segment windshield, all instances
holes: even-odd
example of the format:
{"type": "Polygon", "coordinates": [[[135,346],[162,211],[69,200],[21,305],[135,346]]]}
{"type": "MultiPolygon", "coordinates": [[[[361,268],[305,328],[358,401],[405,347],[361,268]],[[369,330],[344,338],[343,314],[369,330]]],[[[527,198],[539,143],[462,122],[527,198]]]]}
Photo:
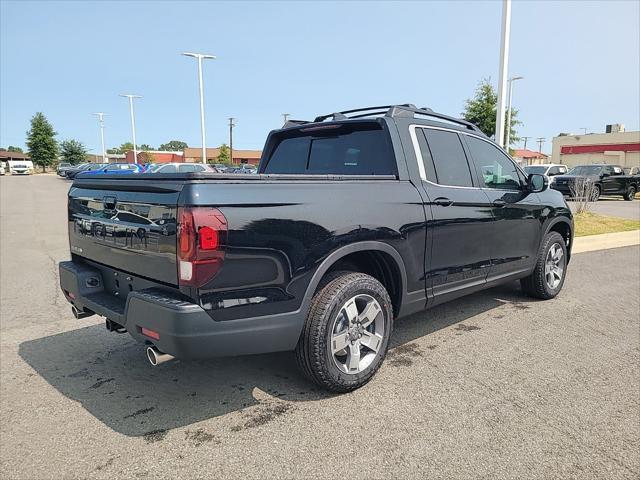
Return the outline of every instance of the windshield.
{"type": "Polygon", "coordinates": [[[601,174],[602,166],[584,165],[582,166],[576,166],[567,173],[571,175],[588,176],[592,176],[601,174]]]}
{"type": "Polygon", "coordinates": [[[547,170],[547,167],[543,166],[528,166],[524,168],[524,169],[527,174],[545,174],[547,170]]]}

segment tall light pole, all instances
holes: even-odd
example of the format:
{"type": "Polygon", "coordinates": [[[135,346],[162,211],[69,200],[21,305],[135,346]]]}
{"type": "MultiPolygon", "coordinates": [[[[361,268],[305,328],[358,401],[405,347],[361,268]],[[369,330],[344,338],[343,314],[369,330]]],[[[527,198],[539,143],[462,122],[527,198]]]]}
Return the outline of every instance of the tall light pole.
{"type": "Polygon", "coordinates": [[[102,157],[102,163],[107,163],[106,160],[105,142],[104,139],[104,116],[107,115],[103,112],[95,112],[97,113],[92,114],[97,116],[99,120],[99,124],[101,137],[102,157]]]}
{"type": "Polygon", "coordinates": [[[521,76],[513,76],[508,81],[508,105],[507,118],[506,135],[506,139],[504,148],[508,151],[510,144],[511,117],[512,105],[512,100],[513,82],[525,78],[521,76]]]}
{"type": "Polygon", "coordinates": [[[235,125],[234,120],[236,119],[232,117],[231,117],[227,120],[229,120],[229,133],[230,153],[230,159],[231,163],[235,163],[233,161],[233,129],[235,125]]]}
{"type": "Polygon", "coordinates": [[[283,118],[284,124],[286,124],[288,120],[288,117],[291,115],[288,113],[284,113],[282,114],[283,118]]]}
{"type": "Polygon", "coordinates": [[[212,55],[202,54],[198,53],[184,52],[183,55],[196,58],[198,61],[198,72],[199,84],[200,104],[201,130],[202,152],[202,163],[206,163],[206,142],[205,125],[204,102],[203,86],[202,65],[202,59],[215,59],[216,57],[212,55]]]}
{"type": "Polygon", "coordinates": [[[506,104],[506,89],[508,66],[509,48],[510,28],[511,6],[511,0],[503,0],[502,23],[501,41],[500,62],[497,109],[496,118],[496,122],[495,141],[504,148],[505,102],[506,104]]]}
{"type": "Polygon", "coordinates": [[[134,111],[133,100],[137,98],[143,98],[139,95],[129,94],[120,94],[121,98],[122,97],[128,98],[129,102],[131,119],[132,131],[132,136],[134,151],[134,163],[138,164],[137,153],[137,149],[135,129],[135,120],[134,111]]]}

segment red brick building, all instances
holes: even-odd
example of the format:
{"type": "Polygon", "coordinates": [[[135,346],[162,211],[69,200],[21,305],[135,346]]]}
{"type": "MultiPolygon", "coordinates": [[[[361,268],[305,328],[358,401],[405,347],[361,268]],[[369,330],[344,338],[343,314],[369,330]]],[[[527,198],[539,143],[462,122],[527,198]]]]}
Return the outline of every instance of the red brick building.
{"type": "MultiPolygon", "coordinates": [[[[137,163],[145,164],[148,163],[181,163],[185,162],[183,152],[159,151],[145,151],[143,152],[138,152],[137,157],[137,163]]],[[[134,163],[134,151],[128,151],[124,161],[127,163],[134,163]]]]}

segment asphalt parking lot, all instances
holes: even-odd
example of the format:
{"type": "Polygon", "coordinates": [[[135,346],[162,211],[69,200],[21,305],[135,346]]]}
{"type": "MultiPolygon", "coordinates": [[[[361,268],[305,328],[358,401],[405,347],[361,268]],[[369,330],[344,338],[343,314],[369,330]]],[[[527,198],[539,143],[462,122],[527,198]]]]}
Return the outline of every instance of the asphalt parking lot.
{"type": "Polygon", "coordinates": [[[570,478],[591,479],[640,477],[640,248],[632,247],[574,255],[562,295],[553,301],[541,302],[522,297],[517,283],[493,289],[397,322],[389,356],[375,379],[363,389],[347,395],[330,395],[316,389],[298,376],[291,353],[195,362],[173,362],[155,369],[148,364],[142,348],[126,335],[108,334],[98,316],[75,321],[57,285],[57,262],[68,258],[66,235],[66,192],[70,183],[51,175],[0,178],[1,211],[0,434],[2,478],[337,478],[570,478]]]}
{"type": "MultiPolygon", "coordinates": [[[[638,196],[632,201],[625,201],[620,197],[601,197],[598,202],[590,204],[589,211],[597,214],[622,218],[640,220],[640,197],[638,196]]],[[[571,201],[568,202],[573,211],[575,211],[576,203],[571,201]]]]}

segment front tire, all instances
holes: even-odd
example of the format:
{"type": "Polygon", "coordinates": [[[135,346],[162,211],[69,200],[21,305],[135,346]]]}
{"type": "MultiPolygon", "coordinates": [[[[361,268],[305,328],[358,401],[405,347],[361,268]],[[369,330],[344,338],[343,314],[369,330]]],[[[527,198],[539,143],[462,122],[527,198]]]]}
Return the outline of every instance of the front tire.
{"type": "Polygon", "coordinates": [[[599,186],[595,186],[592,191],[591,194],[591,201],[594,202],[598,202],[599,199],[601,194],[601,190],[599,186]]]}
{"type": "Polygon", "coordinates": [[[349,392],[366,384],[375,374],[385,358],[393,325],[393,314],[391,300],[384,286],[374,278],[363,273],[337,272],[330,276],[314,295],[306,322],[295,352],[298,365],[302,373],[313,382],[326,389],[336,392],[349,392]]]}
{"type": "Polygon", "coordinates": [[[625,201],[632,201],[635,197],[636,192],[636,188],[633,186],[629,186],[623,197],[625,201]]]}
{"type": "Polygon", "coordinates": [[[521,285],[524,292],[531,297],[542,299],[550,299],[555,297],[561,290],[565,280],[567,264],[567,248],[563,238],[558,232],[549,232],[544,238],[539,250],[535,268],[531,275],[521,280],[521,285]]]}

